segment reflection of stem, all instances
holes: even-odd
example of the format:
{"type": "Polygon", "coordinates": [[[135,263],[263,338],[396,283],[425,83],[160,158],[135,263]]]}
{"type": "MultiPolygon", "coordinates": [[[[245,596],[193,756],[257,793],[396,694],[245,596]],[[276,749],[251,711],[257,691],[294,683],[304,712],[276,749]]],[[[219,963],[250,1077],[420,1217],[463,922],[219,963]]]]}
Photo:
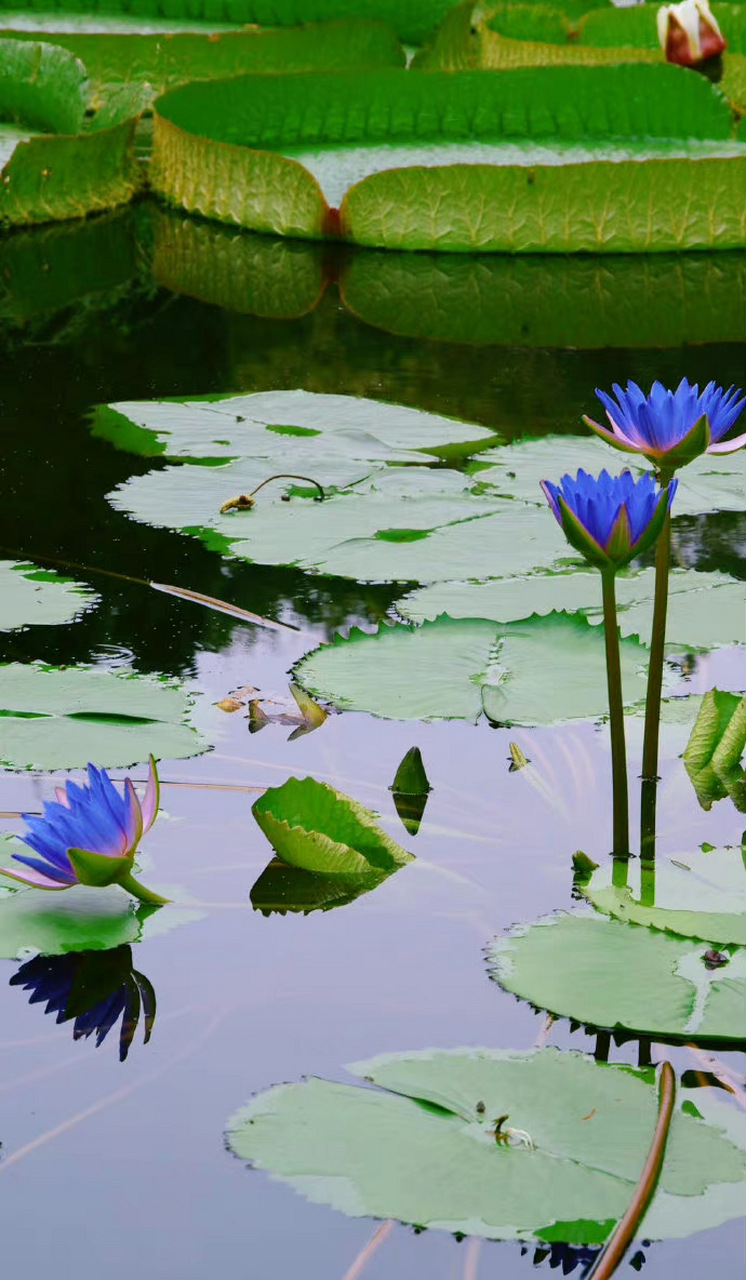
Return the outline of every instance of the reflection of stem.
{"type": "Polygon", "coordinates": [[[662,1166],[675,1097],[675,1074],[669,1062],[662,1063],[659,1088],[659,1106],[657,1123],[646,1161],[636,1188],[627,1210],[615,1229],[591,1271],[587,1280],[609,1280],[620,1263],[637,1230],[652,1197],[662,1166]]]}
{"type": "Polygon", "coordinates": [[[137,881],[131,873],[126,873],[117,883],[124,889],[135,897],[141,902],[156,905],[162,905],[167,904],[170,900],[155,893],[137,881]]]}
{"type": "Polygon", "coordinates": [[[615,595],[615,578],[613,572],[602,572],[604,624],[611,740],[613,795],[613,856],[623,858],[629,856],[629,830],[627,772],[621,671],[615,595]]]}
{"type": "Polygon", "coordinates": [[[393,1220],[388,1220],[379,1225],[368,1242],[345,1273],[342,1280],[357,1280],[370,1259],[393,1229],[394,1225],[393,1220]]]}
{"type": "Polygon", "coordinates": [[[596,1061],[606,1063],[608,1061],[611,1044],[611,1037],[609,1031],[598,1031],[596,1037],[596,1044],[594,1052],[594,1057],[596,1061]]]}
{"type": "MultiPolygon", "coordinates": [[[[668,513],[656,549],[655,588],[646,705],[642,768],[641,857],[653,860],[655,853],[656,789],[658,766],[660,720],[669,576],[671,533],[671,517],[668,513]]],[[[660,477],[661,484],[667,483],[666,477],[660,477]]]]}

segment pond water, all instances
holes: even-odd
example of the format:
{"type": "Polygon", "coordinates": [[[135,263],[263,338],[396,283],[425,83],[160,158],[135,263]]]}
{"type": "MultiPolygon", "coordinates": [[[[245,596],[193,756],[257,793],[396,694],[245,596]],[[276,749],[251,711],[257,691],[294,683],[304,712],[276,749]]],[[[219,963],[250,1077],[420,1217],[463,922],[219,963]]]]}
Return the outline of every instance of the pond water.
{"type": "MultiPolygon", "coordinates": [[[[133,947],[133,963],[156,991],[157,1016],[147,1045],[140,1025],[125,1062],[118,1061],[116,1028],[97,1050],[94,1038],[78,1040],[12,979],[27,956],[0,962],[0,1165],[6,1265],[14,1280],[34,1280],[55,1270],[87,1280],[143,1275],[197,1280],[215,1272],[273,1280],[403,1276],[434,1280],[519,1280],[537,1270],[586,1273],[592,1252],[562,1246],[491,1242],[397,1225],[364,1252],[379,1224],[312,1202],[232,1155],[224,1139],[228,1119],[257,1092],[308,1075],[353,1083],[344,1066],[385,1052],[473,1046],[526,1051],[539,1043],[594,1052],[596,1037],[520,1002],[489,979],[484,949],[508,927],[574,905],[572,856],[578,849],[597,862],[607,861],[611,842],[610,764],[606,726],[586,720],[543,728],[491,728],[487,723],[396,721],[353,712],[332,714],[317,731],[289,740],[290,726],[274,722],[251,734],[245,707],[228,714],[213,704],[248,686],[278,700],[287,697],[288,670],[314,644],[356,626],[373,631],[407,586],[364,583],[230,560],[193,537],[131,520],[106,499],[116,486],[165,463],[118,450],[91,432],[90,412],[99,403],[297,388],[394,402],[490,427],[504,439],[584,434],[579,415],[594,412],[593,388],[617,382],[742,381],[744,348],[737,332],[710,344],[577,349],[467,343],[393,334],[357,318],[332,282],[308,313],[289,318],[229,309],[161,287],[139,260],[131,278],[4,317],[0,426],[4,464],[0,557],[56,566],[97,591],[101,601],[71,625],[36,626],[0,636],[1,662],[85,663],[177,677],[195,694],[194,720],[213,748],[191,759],[161,760],[163,811],[145,847],[164,883],[178,884],[185,911],[168,931],[150,927],[133,947]],[[337,910],[265,915],[249,897],[272,852],[250,811],[260,792],[293,774],[326,781],[378,812],[384,828],[418,858],[372,892],[337,910]],[[416,744],[433,787],[418,835],[403,831],[389,788],[399,761],[416,744]],[[302,630],[273,631],[149,588],[149,579],[200,592],[302,630]],[[510,770],[510,743],[517,743],[543,781],[534,789],[525,770],[510,770]]],[[[703,811],[678,757],[683,744],[664,740],[659,803],[659,853],[739,844],[744,818],[727,799],[703,811]]],[[[690,1237],[635,1245],[619,1274],[642,1268],[650,1280],[711,1274],[730,1280],[743,1275],[744,1224],[730,1221],[690,1237]]],[[[679,564],[744,578],[744,515],[727,512],[681,518],[675,545],[679,564]]],[[[744,1056],[728,1046],[700,1051],[633,1042],[609,1047],[613,1063],[668,1057],[683,1071],[727,1071],[742,1080],[744,1056]]],[[[0,773],[2,829],[19,832],[22,811],[38,811],[57,780],[44,773],[4,771],[0,773]]],[[[729,648],[688,662],[685,691],[743,687],[742,654],[729,648]]],[[[638,813],[639,734],[630,734],[632,830],[638,813]]],[[[104,281],[108,249],[92,239],[90,252],[104,281]]],[[[208,280],[216,265],[187,263],[208,280]]],[[[308,262],[297,246],[296,270],[308,262]]]]}

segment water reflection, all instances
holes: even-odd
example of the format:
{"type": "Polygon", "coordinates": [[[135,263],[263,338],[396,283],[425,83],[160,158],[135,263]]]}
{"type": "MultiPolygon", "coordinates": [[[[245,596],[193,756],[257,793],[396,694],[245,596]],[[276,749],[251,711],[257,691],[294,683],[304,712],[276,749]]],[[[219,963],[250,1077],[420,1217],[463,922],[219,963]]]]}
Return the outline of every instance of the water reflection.
{"type": "Polygon", "coordinates": [[[86,1039],[95,1033],[97,1049],[122,1018],[119,1039],[119,1060],[126,1059],[138,1025],[142,1017],[145,1044],[149,1042],[156,1015],[156,996],[150,981],[133,967],[132,950],[128,944],[106,951],[71,952],[54,956],[38,955],[23,964],[9,983],[30,992],[29,1004],[46,1003],[45,1013],[55,1013],[57,1024],[73,1020],[73,1040],[86,1039]]]}

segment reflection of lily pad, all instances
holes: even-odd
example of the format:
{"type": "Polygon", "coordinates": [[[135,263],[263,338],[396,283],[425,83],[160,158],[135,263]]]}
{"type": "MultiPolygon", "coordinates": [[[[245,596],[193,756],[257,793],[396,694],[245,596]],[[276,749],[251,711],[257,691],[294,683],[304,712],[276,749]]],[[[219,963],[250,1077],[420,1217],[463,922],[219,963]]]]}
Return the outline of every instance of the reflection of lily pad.
{"type": "MultiPolygon", "coordinates": [[[[351,1070],[380,1088],[368,1089],[311,1078],[300,1084],[280,1085],[256,1097],[228,1123],[228,1142],[235,1154],[290,1185],[314,1202],[328,1204],[352,1216],[369,1216],[497,1239],[550,1239],[582,1244],[602,1243],[627,1206],[644,1163],[656,1121],[656,1092],[652,1077],[620,1066],[601,1066],[579,1054],[547,1049],[525,1053],[480,1048],[387,1055],[354,1065],[351,1070]],[[529,1132],[536,1150],[495,1144],[494,1121],[508,1112],[510,1125],[529,1132]]],[[[720,1130],[677,1110],[673,1118],[659,1188],[645,1220],[645,1233],[653,1238],[685,1236],[741,1214],[743,1155],[720,1130]]]]}
{"type": "Polygon", "coordinates": [[[735,944],[746,945],[746,908],[743,903],[746,881],[742,852],[734,847],[706,852],[695,851],[672,858],[657,856],[654,870],[643,873],[651,883],[641,890],[640,861],[630,862],[627,888],[613,887],[610,864],[597,868],[588,883],[582,886],[582,893],[599,911],[623,920],[722,945],[735,944]]]}
{"type": "MultiPolygon", "coordinates": [[[[127,943],[138,942],[199,917],[193,910],[170,905],[155,910],[140,906],[117,887],[98,889],[76,886],[62,893],[51,894],[18,885],[3,876],[0,888],[0,958],[13,959],[30,950],[52,955],[85,950],[106,950],[127,943]]],[[[11,864],[13,852],[28,852],[28,847],[5,834],[0,839],[0,862],[4,865],[11,864]]]]}
{"type": "Polygon", "coordinates": [[[280,788],[269,788],[253,805],[252,811],[257,822],[281,859],[292,867],[325,875],[352,876],[389,873],[413,858],[374,821],[374,815],[349,796],[311,778],[289,778],[280,788]]]}
{"type": "Polygon", "coordinates": [[[99,597],[88,587],[61,576],[52,570],[43,570],[32,564],[0,560],[0,630],[11,630],[32,625],[57,625],[75,621],[83,612],[95,606],[99,597]]]}
{"type": "Polygon", "coordinates": [[[191,701],[179,685],[163,678],[82,667],[54,668],[36,664],[12,664],[0,665],[0,715],[3,728],[0,761],[9,768],[55,770],[81,767],[91,760],[104,767],[129,765],[146,759],[151,753],[157,758],[183,758],[204,752],[207,744],[185,722],[191,701]]]}
{"type": "Polygon", "coordinates": [[[548,1012],[599,1028],[618,1029],[655,1037],[700,1041],[731,1041],[743,1039],[746,952],[739,947],[724,968],[708,969],[703,958],[708,948],[707,942],[688,941],[674,936],[600,916],[563,914],[548,917],[496,941],[488,953],[493,965],[492,976],[506,990],[548,1012]]]}
{"type": "Polygon", "coordinates": [[[321,874],[291,866],[278,857],[271,860],[254,884],[250,895],[253,908],[264,915],[294,913],[306,914],[319,909],[325,911],[346,905],[380,885],[390,872],[370,871],[358,874],[321,874]]]}
{"type": "MultiPolygon", "coordinates": [[[[408,719],[455,718],[475,721],[483,711],[493,722],[535,724],[601,716],[608,711],[603,633],[580,617],[554,614],[502,626],[485,620],[454,620],[444,615],[417,628],[384,626],[372,635],[353,630],[346,640],[339,636],[302,659],[295,669],[295,678],[317,696],[347,710],[364,710],[381,716],[408,719]]],[[[648,650],[631,637],[621,642],[624,695],[631,703],[644,696],[643,668],[648,650]]]]}
{"type": "MultiPolygon", "coordinates": [[[[447,613],[454,618],[488,618],[501,623],[550,613],[554,610],[581,612],[592,623],[602,623],[601,586],[599,574],[584,568],[579,571],[491,580],[484,583],[463,582],[441,583],[422,588],[397,603],[397,610],[416,623],[447,613]]],[[[746,642],[746,620],[743,583],[723,574],[674,569],[669,578],[669,600],[666,636],[669,649],[693,649],[746,642]]],[[[650,632],[655,573],[650,569],[617,575],[616,590],[619,631],[624,636],[639,636],[646,640],[650,632]]]]}

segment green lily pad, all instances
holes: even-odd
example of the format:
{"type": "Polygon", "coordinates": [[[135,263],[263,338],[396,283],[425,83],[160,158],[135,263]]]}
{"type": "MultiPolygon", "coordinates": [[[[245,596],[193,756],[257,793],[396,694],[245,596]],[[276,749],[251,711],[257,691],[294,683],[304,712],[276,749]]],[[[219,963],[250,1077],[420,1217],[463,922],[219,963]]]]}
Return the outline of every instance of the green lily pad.
{"type": "Polygon", "coordinates": [[[746,907],[743,902],[746,880],[742,852],[734,847],[706,852],[696,851],[672,857],[657,855],[654,870],[641,873],[640,861],[630,862],[627,886],[623,888],[612,885],[612,867],[608,864],[598,867],[581,889],[584,896],[601,912],[619,919],[719,945],[746,945],[746,907]]]}
{"type": "MultiPolygon", "coordinates": [[[[137,943],[199,918],[199,913],[192,909],[171,905],[156,909],[141,906],[119,888],[97,889],[79,886],[58,893],[35,890],[2,876],[0,880],[0,959],[16,959],[33,952],[55,955],[73,951],[108,950],[126,943],[137,943]]],[[[0,834],[0,865],[12,865],[13,852],[31,852],[26,845],[7,834],[0,834]]]]}
{"type": "Polygon", "coordinates": [[[305,870],[289,865],[279,857],[271,860],[252,887],[250,896],[253,908],[266,916],[273,914],[301,913],[305,915],[315,910],[326,911],[347,905],[380,885],[391,873],[373,871],[357,874],[323,874],[305,870]]]}
{"type": "MultiPolygon", "coordinates": [[[[417,1053],[391,1054],[356,1064],[349,1069],[377,1087],[364,1088],[310,1078],[302,1083],[277,1086],[256,1097],[228,1122],[228,1144],[236,1155],[293,1187],[313,1202],[328,1204],[352,1217],[367,1216],[495,1239],[554,1239],[580,1244],[601,1244],[626,1209],[644,1163],[656,1121],[657,1105],[653,1075],[618,1066],[599,1065],[581,1054],[547,1049],[525,1053],[485,1049],[426,1050],[417,1053]],[[536,1149],[495,1143],[495,1118],[507,1114],[510,1125],[528,1132],[536,1149]]],[[[644,1224],[651,1238],[683,1237],[741,1214],[743,1155],[722,1131],[678,1110],[673,1115],[659,1187],[644,1224]]]]}
{"type": "Polygon", "coordinates": [[[38,664],[0,664],[0,722],[3,726],[0,764],[13,769],[57,770],[84,767],[90,759],[102,767],[125,766],[146,760],[151,753],[157,758],[183,758],[199,754],[208,747],[198,733],[185,722],[192,701],[179,684],[162,678],[81,666],[59,669],[38,664]]]}
{"type": "Polygon", "coordinates": [[[0,39],[0,115],[12,125],[0,125],[0,138],[7,129],[9,142],[2,149],[2,182],[0,186],[0,223],[19,225],[80,217],[128,202],[141,185],[142,177],[134,155],[134,121],[129,110],[104,117],[89,117],[88,79],[84,66],[67,50],[45,43],[0,39]]]}
{"type": "MultiPolygon", "coordinates": [[[[493,722],[504,724],[539,724],[602,716],[608,711],[603,634],[580,617],[552,613],[548,617],[501,625],[478,619],[454,620],[445,615],[418,628],[384,626],[372,635],[353,629],[346,640],[338,636],[302,659],[295,669],[295,678],[312,693],[346,710],[363,710],[380,716],[407,719],[456,718],[476,721],[483,712],[493,722]]],[[[625,699],[633,703],[645,695],[644,671],[648,650],[630,637],[620,644],[625,699]]]]}
{"type": "Polygon", "coordinates": [[[388,463],[425,463],[430,457],[466,457],[494,444],[498,438],[487,428],[405,407],[353,396],[321,394],[299,390],[139,402],[122,402],[98,407],[94,413],[92,434],[107,439],[117,447],[148,456],[194,459],[249,459],[259,467],[261,478],[281,470],[298,472],[310,468],[309,475],[326,486],[337,484],[340,464],[347,464],[347,473],[356,481],[388,463]]]}
{"type": "Polygon", "coordinates": [[[714,802],[729,795],[739,811],[746,812],[746,771],[740,766],[746,745],[746,697],[712,688],[704,695],[688,742],[683,754],[684,764],[702,809],[709,810],[714,802]]]}
{"type": "MultiPolygon", "coordinates": [[[[645,460],[633,454],[621,455],[599,439],[585,436],[546,436],[539,439],[528,438],[493,451],[479,460],[492,463],[493,467],[480,471],[480,478],[500,493],[528,502],[544,502],[539,485],[542,479],[558,479],[566,472],[574,474],[581,468],[594,474],[605,468],[613,473],[626,468],[637,474],[651,470],[645,460]]],[[[682,515],[694,515],[717,511],[744,511],[746,467],[743,451],[724,455],[703,455],[682,469],[678,476],[679,483],[672,507],[673,520],[682,515]]],[[[591,416],[599,420],[605,417],[599,404],[597,410],[590,406],[591,416]]]]}
{"type": "Polygon", "coordinates": [[[0,560],[0,630],[8,631],[33,625],[59,625],[75,621],[81,614],[95,607],[99,599],[96,593],[88,587],[49,570],[43,570],[30,563],[0,560]]]}
{"type": "Polygon", "coordinates": [[[258,824],[283,862],[304,871],[348,877],[387,874],[414,858],[392,839],[375,821],[375,815],[350,797],[330,786],[308,777],[303,779],[289,778],[280,788],[269,788],[253,805],[252,812],[258,824]]]}
{"type": "MultiPolygon", "coordinates": [[[[583,569],[571,572],[491,580],[483,583],[445,582],[421,588],[395,603],[400,614],[417,623],[447,613],[453,618],[486,618],[499,622],[514,621],[559,610],[581,613],[591,624],[603,623],[600,574],[583,569]]],[[[743,583],[724,574],[675,569],[670,573],[667,630],[668,650],[699,649],[746,643],[746,620],[743,583]]],[[[655,574],[654,568],[616,576],[616,588],[619,628],[621,636],[637,636],[646,640],[650,633],[655,574]]]]}
{"type": "Polygon", "coordinates": [[[181,87],[156,101],[151,182],[161,197],[186,210],[259,231],[312,239],[340,236],[355,243],[401,249],[626,252],[704,247],[737,248],[744,240],[741,193],[746,147],[731,138],[731,115],[727,101],[704,79],[664,66],[558,67],[518,70],[496,78],[468,72],[424,76],[398,71],[322,76],[248,76],[181,87]],[[610,191],[606,165],[614,161],[614,182],[610,191]]]}
{"type": "Polygon", "coordinates": [[[709,970],[704,960],[709,942],[690,941],[602,916],[563,913],[547,917],[497,940],[488,951],[492,976],[503,989],[546,1011],[598,1028],[608,1028],[656,1038],[692,1041],[733,1042],[743,1038],[743,1014],[746,968],[746,950],[735,948],[726,966],[709,970]]]}

